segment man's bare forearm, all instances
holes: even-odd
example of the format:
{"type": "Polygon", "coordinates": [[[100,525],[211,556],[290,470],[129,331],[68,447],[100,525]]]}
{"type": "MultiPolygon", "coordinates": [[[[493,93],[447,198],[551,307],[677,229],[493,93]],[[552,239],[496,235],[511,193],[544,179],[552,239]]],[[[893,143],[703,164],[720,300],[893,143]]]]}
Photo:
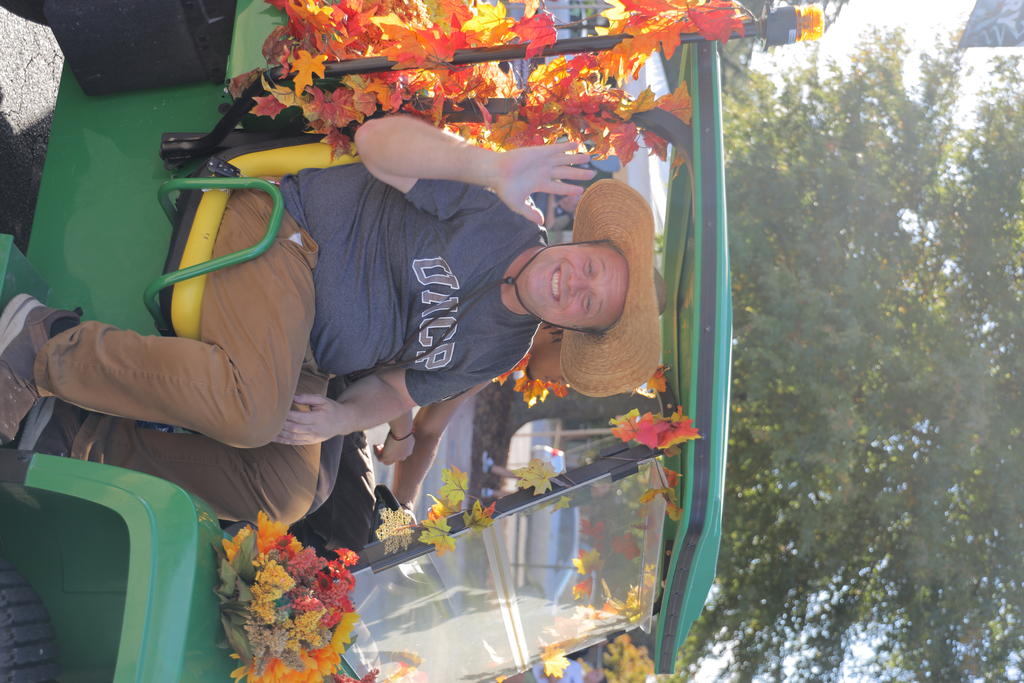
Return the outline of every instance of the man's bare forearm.
{"type": "Polygon", "coordinates": [[[409,457],[395,464],[392,482],[393,492],[400,504],[404,506],[411,506],[418,496],[422,482],[436,457],[439,440],[426,438],[417,440],[409,457]]]}
{"type": "Polygon", "coordinates": [[[406,191],[392,180],[396,178],[416,179],[423,178],[453,180],[485,186],[498,183],[497,171],[500,153],[477,147],[454,135],[407,115],[396,115],[368,121],[357,130],[356,139],[361,161],[377,177],[406,191]]]}
{"type": "Polygon", "coordinates": [[[394,381],[390,381],[377,374],[367,376],[350,385],[337,400],[338,407],[337,424],[340,434],[346,434],[367,429],[384,423],[388,423],[410,410],[414,403],[404,388],[404,370],[400,385],[396,386],[394,381]]]}
{"type": "Polygon", "coordinates": [[[440,439],[455,412],[463,403],[482,389],[486,383],[472,388],[456,397],[422,408],[414,420],[413,431],[416,440],[413,451],[407,459],[396,464],[392,484],[393,491],[401,505],[411,505],[417,497],[423,480],[435,460],[440,439]]]}

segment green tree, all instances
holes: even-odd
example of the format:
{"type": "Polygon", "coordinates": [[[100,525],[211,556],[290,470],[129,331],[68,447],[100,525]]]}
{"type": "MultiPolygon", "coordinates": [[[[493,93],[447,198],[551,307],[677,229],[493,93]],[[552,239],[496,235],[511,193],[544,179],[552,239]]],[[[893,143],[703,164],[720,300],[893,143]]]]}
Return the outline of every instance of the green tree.
{"type": "Polygon", "coordinates": [[[603,658],[604,667],[603,672],[608,683],[645,683],[647,676],[655,671],[653,660],[649,657],[647,647],[633,644],[629,634],[622,634],[609,643],[605,647],[603,658]]]}
{"type": "Polygon", "coordinates": [[[1024,69],[1019,61],[1004,61],[977,108],[976,125],[966,130],[957,126],[959,55],[950,49],[922,59],[920,81],[911,88],[903,80],[907,50],[899,34],[873,36],[845,64],[811,65],[785,75],[779,85],[758,74],[726,100],[726,140],[735,319],[732,416],[722,549],[714,595],[683,650],[683,664],[691,674],[715,651],[729,661],[723,677],[736,679],[837,680],[843,672],[884,680],[1000,680],[1022,675],[1024,562],[1024,460],[1021,439],[1024,313],[1024,69]]]}

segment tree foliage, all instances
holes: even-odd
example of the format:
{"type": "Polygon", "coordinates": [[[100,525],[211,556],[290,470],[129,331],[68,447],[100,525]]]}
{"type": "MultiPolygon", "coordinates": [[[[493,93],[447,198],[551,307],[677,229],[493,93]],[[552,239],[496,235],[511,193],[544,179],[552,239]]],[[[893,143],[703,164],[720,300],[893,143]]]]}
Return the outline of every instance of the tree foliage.
{"type": "Polygon", "coordinates": [[[729,209],[734,291],[735,337],[729,462],[719,579],[708,606],[683,649],[684,665],[692,672],[715,651],[730,662],[722,676],[739,679],[836,680],[843,672],[883,680],[1006,680],[1007,672],[1021,672],[1024,613],[1024,500],[1019,489],[1024,477],[1021,437],[1024,305],[1024,71],[1019,60],[1003,62],[977,107],[976,126],[961,129],[957,121],[959,58],[951,49],[922,59],[919,84],[904,83],[906,50],[899,34],[873,36],[844,65],[810,66],[783,76],[780,86],[758,75],[726,101],[729,209]]]}

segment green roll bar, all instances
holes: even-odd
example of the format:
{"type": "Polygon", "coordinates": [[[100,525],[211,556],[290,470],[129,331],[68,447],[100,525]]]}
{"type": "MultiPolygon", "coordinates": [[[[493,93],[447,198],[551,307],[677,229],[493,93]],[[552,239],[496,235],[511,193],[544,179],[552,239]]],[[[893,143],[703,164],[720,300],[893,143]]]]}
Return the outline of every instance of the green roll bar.
{"type": "Polygon", "coordinates": [[[253,246],[178,270],[166,273],[155,279],[146,289],[143,296],[144,302],[157,328],[162,330],[170,328],[160,309],[158,295],[160,291],[177,283],[227,267],[242,263],[262,255],[276,239],[284,209],[283,199],[278,186],[261,178],[180,178],[164,182],[158,190],[158,199],[172,226],[175,220],[175,208],[169,196],[171,193],[189,190],[228,190],[251,189],[264,191],[272,198],[273,206],[267,229],[262,239],[253,246]]]}

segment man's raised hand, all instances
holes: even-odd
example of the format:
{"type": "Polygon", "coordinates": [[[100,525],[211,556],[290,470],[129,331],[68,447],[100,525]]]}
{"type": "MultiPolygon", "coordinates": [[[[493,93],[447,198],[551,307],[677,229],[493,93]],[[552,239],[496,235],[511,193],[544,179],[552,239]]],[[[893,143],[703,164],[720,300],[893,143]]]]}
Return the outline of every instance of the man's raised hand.
{"type": "Polygon", "coordinates": [[[542,192],[557,195],[579,195],[584,188],[564,181],[572,180],[583,181],[591,179],[595,172],[588,169],[576,168],[574,164],[583,164],[590,161],[590,154],[576,152],[579,143],[567,142],[549,145],[519,148],[500,154],[496,161],[497,178],[493,189],[508,207],[517,213],[538,224],[544,224],[544,215],[528,200],[533,193],[542,192]]]}

